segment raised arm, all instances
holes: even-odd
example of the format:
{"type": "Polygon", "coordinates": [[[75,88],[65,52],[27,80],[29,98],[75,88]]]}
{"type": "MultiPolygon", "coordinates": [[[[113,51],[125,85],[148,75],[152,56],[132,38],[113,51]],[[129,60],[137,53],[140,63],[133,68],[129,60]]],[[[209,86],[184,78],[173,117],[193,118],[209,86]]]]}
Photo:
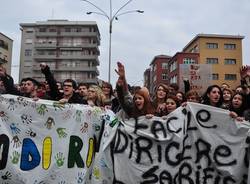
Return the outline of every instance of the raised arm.
{"type": "Polygon", "coordinates": [[[131,94],[129,93],[125,75],[125,69],[123,64],[119,62],[117,62],[117,69],[115,70],[118,75],[118,79],[116,84],[117,96],[120,104],[123,110],[124,110],[130,117],[134,108],[133,98],[131,94]]]}
{"type": "Polygon", "coordinates": [[[41,71],[45,76],[45,78],[50,88],[50,92],[49,93],[50,97],[54,100],[59,100],[61,96],[61,95],[58,89],[55,78],[54,77],[50,70],[49,66],[44,63],[41,63],[40,65],[41,71]]]}

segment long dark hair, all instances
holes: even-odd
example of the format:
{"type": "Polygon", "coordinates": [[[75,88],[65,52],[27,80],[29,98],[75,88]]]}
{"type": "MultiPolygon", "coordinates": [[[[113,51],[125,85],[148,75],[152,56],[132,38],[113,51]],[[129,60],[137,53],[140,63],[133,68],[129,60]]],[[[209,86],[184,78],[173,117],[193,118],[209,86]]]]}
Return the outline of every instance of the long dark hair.
{"type": "Polygon", "coordinates": [[[231,111],[235,111],[233,112],[237,113],[238,116],[243,117],[244,113],[244,112],[246,109],[246,104],[247,106],[246,101],[246,96],[242,93],[237,92],[232,96],[229,109],[231,111]],[[233,102],[233,98],[237,95],[240,95],[242,98],[242,103],[240,107],[238,108],[233,107],[232,100],[233,102]]]}
{"type": "Polygon", "coordinates": [[[213,89],[214,88],[218,88],[220,94],[220,98],[216,105],[214,106],[219,107],[222,105],[223,100],[223,96],[221,88],[217,85],[212,85],[208,87],[206,91],[203,95],[202,99],[203,99],[202,103],[206,105],[211,105],[210,100],[210,98],[208,96],[213,89]]]}
{"type": "Polygon", "coordinates": [[[107,82],[103,81],[105,82],[103,82],[101,87],[103,88],[104,87],[108,87],[110,89],[109,98],[110,98],[114,95],[113,92],[113,88],[111,84],[107,82]]]}

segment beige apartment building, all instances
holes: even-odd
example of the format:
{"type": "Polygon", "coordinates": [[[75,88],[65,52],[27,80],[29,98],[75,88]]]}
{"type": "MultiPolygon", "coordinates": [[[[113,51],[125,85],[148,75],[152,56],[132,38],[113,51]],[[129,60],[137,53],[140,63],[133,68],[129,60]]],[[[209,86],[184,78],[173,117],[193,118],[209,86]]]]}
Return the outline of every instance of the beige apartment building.
{"type": "Polygon", "coordinates": [[[12,55],[13,42],[14,41],[2,33],[0,31],[0,64],[4,66],[5,67],[8,74],[11,74],[12,55]]]}
{"type": "Polygon", "coordinates": [[[242,39],[244,39],[244,36],[236,35],[228,35],[206,34],[198,34],[184,47],[183,52],[192,53],[199,53],[199,64],[212,64],[212,83],[214,84],[221,85],[222,83],[226,83],[230,85],[232,90],[233,89],[240,84],[240,68],[242,65],[242,39]]]}
{"type": "Polygon", "coordinates": [[[98,56],[100,55],[99,47],[100,43],[100,35],[98,27],[95,21],[79,21],[57,20],[50,20],[46,21],[39,21],[35,23],[21,23],[20,25],[22,33],[21,47],[19,80],[26,77],[31,77],[36,79],[39,81],[43,81],[44,77],[40,70],[40,63],[45,62],[50,68],[53,73],[56,80],[61,82],[68,78],[74,79],[78,82],[92,83],[96,83],[99,72],[97,68],[99,64],[98,56]]]}

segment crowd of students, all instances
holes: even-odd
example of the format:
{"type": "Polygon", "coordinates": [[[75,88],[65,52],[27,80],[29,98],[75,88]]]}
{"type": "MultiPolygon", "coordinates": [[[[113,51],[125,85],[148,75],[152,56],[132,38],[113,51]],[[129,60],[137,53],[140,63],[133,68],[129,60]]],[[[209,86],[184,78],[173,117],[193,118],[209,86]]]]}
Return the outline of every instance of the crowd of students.
{"type": "Polygon", "coordinates": [[[118,74],[118,78],[115,91],[109,82],[103,82],[99,85],[89,85],[85,83],[81,83],[77,84],[73,79],[66,79],[63,83],[57,82],[49,68],[46,64],[41,63],[41,72],[44,74],[45,80],[44,82],[39,82],[32,78],[25,78],[21,80],[20,85],[16,86],[11,76],[7,74],[4,67],[0,65],[0,94],[11,94],[33,98],[34,100],[43,99],[55,100],[61,103],[72,103],[85,104],[93,106],[97,106],[111,109],[114,113],[118,113],[121,118],[136,118],[143,115],[147,117],[158,116],[166,116],[180,106],[185,106],[187,102],[192,102],[199,103],[229,110],[229,115],[233,118],[235,118],[240,121],[245,120],[250,121],[250,70],[248,66],[244,66],[240,69],[241,77],[241,85],[235,89],[231,89],[230,86],[224,83],[220,86],[216,85],[209,86],[203,96],[199,96],[198,92],[194,90],[190,90],[188,81],[184,81],[185,85],[185,92],[178,91],[178,86],[175,84],[165,85],[167,84],[159,84],[155,90],[155,94],[150,94],[146,87],[131,87],[126,83],[125,69],[123,64],[118,61],[116,72],[118,74]]]}

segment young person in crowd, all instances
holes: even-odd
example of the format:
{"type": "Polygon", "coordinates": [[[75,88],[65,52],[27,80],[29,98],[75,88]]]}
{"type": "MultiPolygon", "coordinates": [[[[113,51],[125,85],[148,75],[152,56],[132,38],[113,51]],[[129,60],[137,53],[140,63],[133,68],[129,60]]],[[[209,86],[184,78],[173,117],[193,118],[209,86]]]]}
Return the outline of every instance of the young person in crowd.
{"type": "Polygon", "coordinates": [[[174,95],[169,95],[166,100],[166,108],[167,114],[171,113],[172,112],[180,106],[180,104],[178,98],[174,95]]]}
{"type": "Polygon", "coordinates": [[[106,97],[105,101],[105,105],[108,109],[109,108],[115,113],[119,111],[120,107],[118,99],[114,96],[113,88],[111,84],[107,82],[103,81],[101,86],[103,93],[105,96],[106,97]]]}
{"type": "Polygon", "coordinates": [[[84,83],[79,83],[78,86],[78,93],[80,97],[84,100],[87,100],[88,92],[88,84],[84,83]]]}
{"type": "Polygon", "coordinates": [[[124,65],[119,62],[117,64],[117,68],[116,73],[117,73],[119,77],[117,82],[117,86],[116,86],[118,98],[119,101],[123,111],[126,113],[126,117],[129,118],[138,118],[139,116],[148,115],[150,114],[153,115],[155,111],[154,110],[152,103],[150,99],[149,91],[145,87],[141,88],[137,88],[135,91],[134,96],[131,95],[128,90],[128,86],[126,81],[124,65]]]}
{"type": "Polygon", "coordinates": [[[162,83],[158,85],[156,89],[154,101],[153,99],[153,104],[155,111],[156,109],[155,115],[158,116],[162,116],[166,115],[167,111],[166,113],[166,101],[168,93],[168,86],[164,84],[162,84],[162,83]]]}
{"type": "Polygon", "coordinates": [[[213,85],[209,86],[203,96],[202,101],[203,99],[202,103],[206,105],[209,105],[215,107],[221,107],[223,99],[223,97],[221,89],[218,85],[213,85]]]}
{"type": "Polygon", "coordinates": [[[23,87],[22,85],[21,91],[18,90],[14,84],[14,81],[12,77],[6,73],[6,71],[4,67],[0,65],[0,77],[2,82],[3,82],[5,89],[5,93],[10,94],[21,96],[23,96],[36,99],[39,98],[38,95],[37,90],[40,84],[39,83],[39,82],[32,78],[25,78],[22,82],[23,87]]]}
{"type": "Polygon", "coordinates": [[[1,80],[3,84],[5,89],[5,93],[8,94],[17,95],[22,96],[23,94],[15,87],[13,78],[9,75],[6,72],[6,70],[4,66],[2,65],[0,65],[0,80],[1,80]]]}
{"type": "Polygon", "coordinates": [[[168,88],[169,90],[169,95],[176,95],[176,93],[179,89],[179,86],[175,83],[171,83],[168,88]]]}
{"type": "Polygon", "coordinates": [[[221,108],[225,109],[229,109],[229,108],[231,101],[231,100],[233,93],[229,88],[224,88],[222,92],[223,94],[223,101],[221,107],[221,108]]]}
{"type": "Polygon", "coordinates": [[[96,85],[90,85],[88,89],[87,102],[88,105],[95,106],[104,107],[105,105],[105,96],[102,91],[100,87],[96,85]]]}
{"type": "Polygon", "coordinates": [[[38,91],[38,88],[40,84],[39,82],[32,78],[26,78],[26,80],[24,86],[24,94],[23,96],[31,98],[43,98],[43,96],[37,96],[39,95],[37,89],[38,91]]]}
{"type": "Polygon", "coordinates": [[[77,85],[75,81],[71,79],[68,79],[64,80],[63,85],[63,93],[60,92],[58,88],[56,80],[55,80],[53,75],[50,70],[49,66],[44,63],[40,63],[41,71],[45,76],[45,78],[49,86],[50,90],[50,95],[51,99],[56,100],[62,103],[74,103],[83,104],[87,104],[87,101],[82,99],[75,91],[77,87],[77,85]]]}
{"type": "Polygon", "coordinates": [[[186,96],[186,98],[187,102],[191,102],[200,103],[200,97],[197,91],[193,90],[191,90],[187,92],[185,96],[186,96]]]}
{"type": "Polygon", "coordinates": [[[183,104],[181,103],[186,102],[185,94],[183,92],[179,91],[177,91],[175,96],[177,97],[179,104],[183,104]]]}
{"type": "MultiPolygon", "coordinates": [[[[245,115],[247,115],[247,113],[245,113],[246,109],[246,102],[245,95],[241,93],[237,93],[237,91],[232,97],[229,109],[230,111],[230,116],[237,119],[237,120],[242,121],[245,119],[245,115]]],[[[246,119],[249,119],[249,117],[246,117],[246,119]]]]}
{"type": "Polygon", "coordinates": [[[221,90],[223,91],[225,89],[230,89],[230,86],[226,83],[222,83],[221,86],[221,90]]]}

